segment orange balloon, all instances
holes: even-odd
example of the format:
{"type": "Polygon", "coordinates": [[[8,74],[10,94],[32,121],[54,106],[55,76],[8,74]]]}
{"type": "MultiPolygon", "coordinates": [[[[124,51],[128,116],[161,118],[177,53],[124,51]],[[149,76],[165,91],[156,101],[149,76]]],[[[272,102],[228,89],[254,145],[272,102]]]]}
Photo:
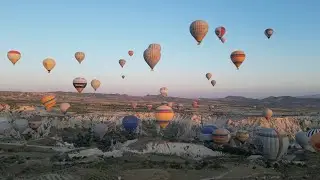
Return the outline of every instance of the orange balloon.
{"type": "Polygon", "coordinates": [[[169,124],[169,122],[173,119],[174,115],[174,113],[171,107],[170,107],[166,105],[162,105],[158,107],[157,106],[155,116],[157,124],[159,124],[161,128],[166,128],[169,124]]]}
{"type": "Polygon", "coordinates": [[[312,135],[310,141],[312,146],[316,151],[320,152],[320,133],[315,133],[317,134],[312,135]]]}
{"type": "Polygon", "coordinates": [[[52,109],[56,104],[56,97],[53,95],[46,95],[42,97],[41,102],[45,107],[45,108],[47,111],[51,111],[52,109]]]}
{"type": "Polygon", "coordinates": [[[238,70],[239,68],[244,61],[246,57],[245,53],[243,51],[239,50],[232,52],[230,56],[230,57],[232,61],[236,67],[238,70]]]}
{"type": "Polygon", "coordinates": [[[14,66],[18,60],[19,61],[21,57],[21,53],[18,51],[14,50],[10,50],[7,54],[8,59],[13,63],[14,66]]]}

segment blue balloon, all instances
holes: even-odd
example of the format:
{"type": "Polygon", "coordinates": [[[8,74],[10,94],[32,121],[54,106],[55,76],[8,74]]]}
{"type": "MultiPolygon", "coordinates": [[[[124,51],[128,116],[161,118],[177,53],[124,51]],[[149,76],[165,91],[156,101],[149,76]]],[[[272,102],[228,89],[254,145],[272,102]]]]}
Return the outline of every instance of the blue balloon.
{"type": "Polygon", "coordinates": [[[125,116],[122,121],[122,124],[125,130],[130,131],[130,132],[135,131],[138,126],[140,119],[139,120],[136,116],[130,115],[129,116],[125,116]]]}
{"type": "Polygon", "coordinates": [[[201,133],[204,134],[212,134],[215,129],[217,129],[219,128],[214,125],[205,125],[207,126],[203,126],[201,130],[201,133]]]}

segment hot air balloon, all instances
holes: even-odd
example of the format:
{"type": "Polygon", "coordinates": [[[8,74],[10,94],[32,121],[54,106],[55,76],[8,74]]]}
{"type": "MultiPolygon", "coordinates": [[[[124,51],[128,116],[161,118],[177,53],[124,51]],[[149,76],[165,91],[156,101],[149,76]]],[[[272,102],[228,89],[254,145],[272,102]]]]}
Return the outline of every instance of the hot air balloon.
{"type": "Polygon", "coordinates": [[[135,51],[129,50],[128,52],[129,56],[133,56],[134,52],[135,51]]]}
{"type": "Polygon", "coordinates": [[[66,114],[68,110],[71,106],[69,103],[61,103],[60,105],[60,109],[63,114],[66,114]]]}
{"type": "Polygon", "coordinates": [[[7,52],[7,57],[12,63],[14,65],[19,61],[21,57],[21,53],[19,51],[13,50],[11,50],[7,52]]]}
{"type": "Polygon", "coordinates": [[[310,138],[307,136],[306,132],[300,131],[295,134],[295,139],[298,144],[303,148],[306,149],[310,149],[311,147],[310,143],[309,142],[310,138]]]}
{"type": "Polygon", "coordinates": [[[216,126],[212,125],[205,125],[207,126],[203,126],[201,129],[201,131],[199,139],[202,141],[212,141],[212,135],[215,130],[218,129],[216,126]]]}
{"type": "Polygon", "coordinates": [[[223,36],[225,35],[226,31],[225,27],[221,26],[219,28],[218,26],[215,30],[215,33],[217,36],[221,41],[223,44],[225,42],[225,38],[223,36]]]}
{"type": "Polygon", "coordinates": [[[164,87],[161,87],[160,90],[160,94],[164,97],[166,97],[168,94],[168,88],[164,87]]]}
{"type": "Polygon", "coordinates": [[[178,110],[182,110],[184,106],[184,105],[180,103],[176,106],[178,106],[178,110]]]}
{"type": "Polygon", "coordinates": [[[136,108],[138,104],[139,103],[133,102],[132,101],[131,106],[134,110],[135,108],[136,110],[136,108]]]}
{"type": "Polygon", "coordinates": [[[126,60],[122,59],[120,59],[119,62],[120,66],[123,68],[126,63],[126,60]]]}
{"type": "Polygon", "coordinates": [[[166,128],[171,120],[173,119],[174,115],[174,113],[171,107],[164,105],[162,105],[156,108],[155,116],[157,124],[159,124],[161,128],[166,128]]]}
{"type": "Polygon", "coordinates": [[[216,85],[216,81],[214,80],[211,81],[212,86],[215,86],[216,85]]]}
{"type": "Polygon", "coordinates": [[[245,130],[238,130],[236,134],[236,139],[237,139],[242,143],[244,143],[249,137],[249,132],[245,130]]]}
{"type": "Polygon", "coordinates": [[[263,112],[263,116],[268,120],[270,120],[271,116],[272,118],[273,113],[271,109],[266,108],[263,112]]]}
{"type": "Polygon", "coordinates": [[[73,85],[79,93],[81,93],[87,85],[87,83],[86,79],[81,77],[78,77],[73,80],[73,85]]]}
{"type": "Polygon", "coordinates": [[[195,108],[199,108],[198,100],[197,102],[196,100],[192,102],[192,107],[195,108]]]}
{"type": "Polygon", "coordinates": [[[108,130],[108,125],[104,123],[97,123],[99,124],[95,124],[93,127],[93,130],[94,136],[99,138],[102,139],[104,137],[108,130]]]}
{"type": "Polygon", "coordinates": [[[148,110],[151,110],[153,106],[154,105],[148,104],[147,107],[148,110]]]}
{"type": "Polygon", "coordinates": [[[212,77],[212,74],[210,73],[206,73],[206,77],[209,81],[212,77]]]}
{"type": "Polygon", "coordinates": [[[95,79],[94,79],[91,81],[91,85],[95,92],[100,86],[101,82],[99,80],[95,79]]]}
{"type": "Polygon", "coordinates": [[[213,110],[215,106],[213,105],[208,105],[210,111],[212,111],[213,110]]]}
{"type": "Polygon", "coordinates": [[[191,34],[198,43],[199,46],[206,35],[209,29],[209,26],[207,22],[202,20],[197,20],[192,22],[189,29],[191,34]]]}
{"type": "Polygon", "coordinates": [[[160,61],[161,57],[161,51],[155,48],[149,48],[145,50],[143,54],[144,59],[151,69],[152,72],[154,68],[159,61],[160,61]]]}
{"type": "Polygon", "coordinates": [[[168,106],[172,108],[173,106],[173,102],[168,102],[167,105],[168,106]]]}
{"type": "Polygon", "coordinates": [[[320,133],[320,129],[311,129],[306,132],[307,137],[309,137],[309,138],[315,134],[320,133]]]}
{"type": "Polygon", "coordinates": [[[36,131],[42,124],[42,120],[41,116],[36,116],[34,117],[28,121],[28,124],[30,128],[36,131]]]}
{"type": "Polygon", "coordinates": [[[85,53],[83,52],[76,52],[74,56],[75,56],[75,58],[79,63],[80,65],[81,63],[85,58],[85,53]]]}
{"type": "Polygon", "coordinates": [[[155,49],[159,51],[161,51],[161,45],[156,43],[152,43],[154,44],[151,44],[147,47],[150,49],[155,49]]]}
{"type": "Polygon", "coordinates": [[[288,149],[289,145],[289,139],[287,135],[286,134],[282,134],[277,131],[273,128],[260,128],[256,134],[256,137],[254,141],[254,144],[258,149],[265,159],[270,160],[278,160],[283,157],[286,153],[288,149]]]}
{"type": "Polygon", "coordinates": [[[312,135],[310,141],[312,146],[316,151],[320,152],[320,133],[315,133],[317,134],[312,135]]]}
{"type": "Polygon", "coordinates": [[[140,119],[135,116],[131,115],[127,116],[125,116],[122,120],[122,124],[125,130],[131,132],[135,131],[137,128],[139,124],[140,120],[140,119]]]}
{"type": "Polygon", "coordinates": [[[53,95],[46,95],[42,97],[41,102],[45,107],[45,108],[47,111],[51,111],[51,110],[56,104],[56,97],[53,95]]]}
{"type": "Polygon", "coordinates": [[[231,59],[233,63],[236,67],[238,70],[239,68],[244,61],[246,57],[245,53],[242,51],[238,50],[233,52],[232,52],[230,56],[231,59]]]}
{"type": "Polygon", "coordinates": [[[43,60],[43,65],[48,72],[49,74],[54,67],[55,67],[56,63],[54,59],[50,58],[47,58],[43,60]]]}
{"type": "Polygon", "coordinates": [[[231,137],[230,133],[227,129],[221,128],[214,130],[213,135],[212,133],[212,138],[214,142],[214,143],[219,144],[227,144],[229,141],[231,137]]]}
{"type": "Polygon", "coordinates": [[[12,123],[13,128],[19,132],[19,133],[23,133],[29,126],[29,121],[25,119],[15,119],[12,123]]]}
{"type": "Polygon", "coordinates": [[[120,76],[122,77],[123,80],[125,77],[125,75],[120,76]]]}
{"type": "Polygon", "coordinates": [[[269,28],[264,31],[265,37],[266,35],[269,40],[272,35],[274,31],[273,29],[269,28]]]}

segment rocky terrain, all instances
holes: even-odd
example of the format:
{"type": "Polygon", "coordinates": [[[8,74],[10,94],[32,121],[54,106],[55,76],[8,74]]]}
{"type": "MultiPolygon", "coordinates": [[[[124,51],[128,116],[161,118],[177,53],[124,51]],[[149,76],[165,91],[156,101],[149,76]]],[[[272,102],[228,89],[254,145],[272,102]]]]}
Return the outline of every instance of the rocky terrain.
{"type": "Polygon", "coordinates": [[[165,99],[158,96],[132,97],[124,95],[84,94],[80,96],[74,93],[55,92],[58,102],[70,102],[73,108],[64,116],[57,108],[50,112],[45,111],[38,102],[43,93],[0,92],[1,111],[0,116],[0,179],[118,179],[126,180],[145,179],[151,180],[162,179],[182,179],[199,180],[222,179],[317,179],[319,168],[320,157],[318,153],[313,153],[303,149],[295,143],[294,136],[296,132],[310,128],[320,128],[320,118],[319,114],[320,100],[315,99],[288,97],[271,97],[259,100],[240,97],[228,97],[220,99],[200,99],[200,107],[197,111],[191,107],[192,99],[188,99],[169,97],[165,99]],[[251,143],[254,138],[254,132],[257,127],[271,127],[289,135],[291,143],[288,153],[284,158],[275,163],[266,162],[254,148],[251,143]],[[186,105],[182,110],[175,109],[175,117],[167,128],[158,132],[155,123],[153,110],[149,111],[144,106],[149,103],[157,105],[166,100],[186,105]],[[199,140],[199,131],[202,124],[212,124],[229,129],[232,137],[228,145],[218,147],[209,143],[204,143],[199,140]],[[127,115],[135,115],[142,120],[135,133],[128,133],[122,127],[122,118],[127,115]],[[250,131],[250,138],[246,144],[240,144],[234,137],[234,133],[239,129],[244,129],[250,131]],[[261,116],[261,110],[266,107],[270,108],[274,111],[274,115],[269,122],[261,116]],[[133,110],[130,106],[131,101],[139,102],[138,108],[133,110]],[[38,123],[39,127],[35,129],[30,128],[30,123],[38,123]],[[209,109],[207,105],[214,105],[214,109],[209,109]]]}

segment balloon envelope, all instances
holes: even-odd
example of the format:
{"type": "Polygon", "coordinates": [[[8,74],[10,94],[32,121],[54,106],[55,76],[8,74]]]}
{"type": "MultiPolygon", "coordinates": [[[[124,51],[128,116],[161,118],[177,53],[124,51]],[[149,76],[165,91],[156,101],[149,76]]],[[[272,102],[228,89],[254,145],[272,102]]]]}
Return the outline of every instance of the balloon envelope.
{"type": "Polygon", "coordinates": [[[87,85],[87,83],[86,79],[81,77],[78,77],[73,80],[73,85],[78,92],[81,93],[87,85]]]}
{"type": "Polygon", "coordinates": [[[49,74],[54,67],[55,67],[56,63],[54,59],[50,58],[47,58],[43,60],[43,65],[48,72],[49,74]]]}
{"type": "Polygon", "coordinates": [[[245,53],[243,51],[239,50],[232,52],[230,56],[231,59],[233,63],[236,67],[238,70],[239,68],[244,61],[246,57],[245,53]]]}
{"type": "Polygon", "coordinates": [[[159,124],[161,128],[166,128],[171,120],[173,119],[174,115],[174,113],[171,107],[164,105],[162,105],[158,107],[157,106],[155,116],[157,124],[159,124]]]}
{"type": "Polygon", "coordinates": [[[266,108],[263,112],[263,116],[268,120],[270,120],[271,116],[272,118],[273,113],[271,109],[266,108]]]}
{"type": "Polygon", "coordinates": [[[12,63],[14,66],[17,62],[18,61],[19,61],[21,57],[21,53],[19,51],[13,50],[11,50],[7,52],[7,57],[12,63]]]}
{"type": "Polygon", "coordinates": [[[207,73],[206,76],[206,77],[209,81],[212,77],[212,74],[211,73],[207,73]]]}
{"type": "Polygon", "coordinates": [[[94,79],[91,81],[91,85],[92,87],[95,91],[100,87],[101,83],[99,80],[95,79],[94,79]]]}
{"type": "Polygon", "coordinates": [[[130,132],[135,131],[139,124],[140,120],[140,118],[139,120],[136,116],[130,115],[129,116],[125,116],[122,121],[122,124],[125,130],[130,131],[130,132]]]}
{"type": "Polygon", "coordinates": [[[65,114],[71,106],[69,103],[62,103],[61,102],[60,107],[61,112],[65,114]]]}
{"type": "Polygon", "coordinates": [[[119,62],[120,66],[123,68],[126,63],[126,60],[122,59],[120,59],[119,62]]]}
{"type": "Polygon", "coordinates": [[[264,33],[267,38],[270,39],[270,38],[273,34],[274,30],[270,28],[269,28],[265,30],[264,33]]]}
{"type": "Polygon", "coordinates": [[[216,81],[214,80],[211,81],[212,86],[215,86],[216,85],[216,81]]]}
{"type": "Polygon", "coordinates": [[[80,65],[81,63],[85,58],[85,53],[83,52],[76,52],[74,56],[75,56],[76,59],[79,63],[80,65]]]}
{"type": "Polygon", "coordinates": [[[41,102],[45,107],[46,110],[49,111],[56,105],[56,97],[53,95],[46,95],[42,97],[41,102]]]}
{"type": "Polygon", "coordinates": [[[204,134],[212,134],[216,128],[217,129],[219,128],[214,125],[205,125],[207,126],[203,126],[201,129],[201,133],[204,134]]]}
{"type": "Polygon", "coordinates": [[[202,20],[195,20],[197,21],[193,21],[190,25],[189,29],[191,34],[198,43],[198,45],[200,45],[207,33],[209,29],[209,26],[207,22],[202,20]]]}
{"type": "Polygon", "coordinates": [[[161,54],[160,50],[153,48],[149,48],[145,50],[143,54],[144,59],[147,64],[148,64],[151,69],[152,71],[156,65],[160,60],[161,58],[161,54]]]}
{"type": "Polygon", "coordinates": [[[129,56],[133,56],[134,52],[135,51],[129,50],[128,52],[129,56]]]}

